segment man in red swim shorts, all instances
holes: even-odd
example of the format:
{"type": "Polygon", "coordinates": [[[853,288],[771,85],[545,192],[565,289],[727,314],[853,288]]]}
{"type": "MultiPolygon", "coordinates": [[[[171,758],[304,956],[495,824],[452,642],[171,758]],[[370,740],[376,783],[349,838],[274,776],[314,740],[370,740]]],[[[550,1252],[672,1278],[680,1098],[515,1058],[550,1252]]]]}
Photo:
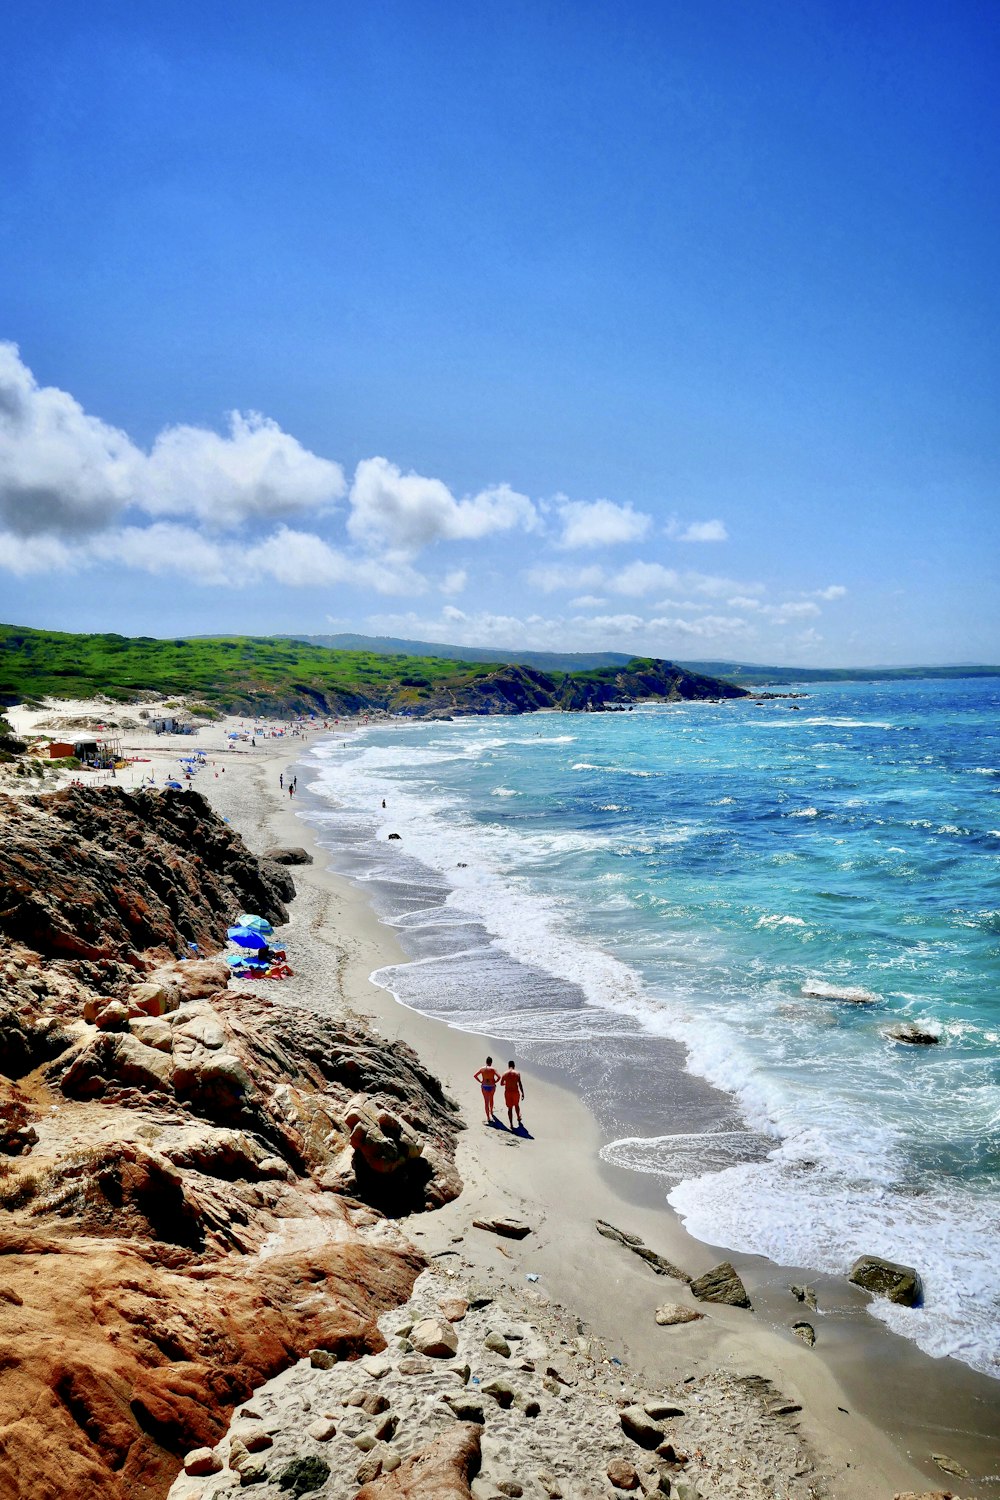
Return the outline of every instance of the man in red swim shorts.
{"type": "Polygon", "coordinates": [[[504,1088],[504,1102],[507,1109],[511,1131],[514,1127],[513,1115],[516,1110],[518,1127],[522,1128],[522,1120],[520,1106],[520,1102],[524,1097],[524,1089],[520,1074],[515,1068],[514,1060],[509,1060],[508,1069],[502,1076],[500,1080],[504,1088]]]}
{"type": "Polygon", "coordinates": [[[484,1103],[485,1113],[487,1123],[493,1123],[495,1119],[494,1110],[494,1101],[496,1085],[500,1078],[500,1074],[492,1066],[492,1057],[487,1057],[485,1066],[476,1072],[474,1077],[481,1085],[484,1103]]]}

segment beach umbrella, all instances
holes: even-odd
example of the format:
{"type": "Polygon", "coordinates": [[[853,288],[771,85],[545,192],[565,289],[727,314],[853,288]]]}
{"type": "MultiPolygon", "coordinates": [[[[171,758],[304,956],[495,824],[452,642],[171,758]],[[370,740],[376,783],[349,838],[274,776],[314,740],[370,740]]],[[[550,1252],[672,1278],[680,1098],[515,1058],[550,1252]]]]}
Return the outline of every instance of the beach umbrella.
{"type": "Polygon", "coordinates": [[[183,790],[182,784],[175,780],[169,780],[165,782],[165,786],[170,789],[183,790]]]}
{"type": "Polygon", "coordinates": [[[261,933],[245,927],[233,927],[227,930],[227,938],[244,948],[258,950],[267,946],[267,940],[261,933]]]}
{"type": "Polygon", "coordinates": [[[245,913],[240,915],[238,921],[240,926],[260,933],[267,936],[273,935],[274,929],[271,923],[266,919],[258,915],[245,913]]]}

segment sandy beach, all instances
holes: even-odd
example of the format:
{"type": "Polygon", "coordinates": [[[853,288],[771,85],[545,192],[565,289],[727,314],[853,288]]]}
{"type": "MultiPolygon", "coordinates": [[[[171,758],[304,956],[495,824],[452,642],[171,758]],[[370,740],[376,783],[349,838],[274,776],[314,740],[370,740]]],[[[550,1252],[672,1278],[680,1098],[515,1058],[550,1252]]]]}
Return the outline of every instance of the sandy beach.
{"type": "MultiPolygon", "coordinates": [[[[513,1298],[532,1288],[544,1306],[561,1310],[622,1363],[623,1378],[652,1386],[721,1374],[769,1380],[791,1410],[771,1417],[776,1465],[771,1488],[720,1487],[711,1494],[786,1494],[779,1452],[791,1425],[813,1468],[814,1490],[790,1489],[852,1500],[904,1492],[1000,1495],[1000,1387],[954,1361],[934,1361],[865,1314],[866,1296],[842,1282],[703,1244],[685,1234],[654,1180],[600,1162],[601,1133],[584,1103],[554,1070],[524,1068],[527,1138],[484,1127],[474,1073],[489,1052],[505,1063],[505,1040],[468,1035],[408,1010],[369,980],[374,969],[405,960],[391,930],[378,922],[362,891],[331,871],[303,810],[311,771],[301,756],[311,741],[335,731],[316,727],[253,745],[227,737],[250,720],[221,720],[189,737],[122,730],[125,753],[140,758],[116,779],[127,788],[153,773],[158,785],[179,767],[179,756],[202,750],[208,763],[193,782],[257,853],[274,844],[303,845],[315,861],[293,871],[298,893],[281,933],[295,977],[268,989],[268,999],[333,1015],[347,1009],[369,1018],[386,1037],[407,1041],[462,1106],[468,1126],[457,1156],[465,1190],[454,1203],[410,1222],[408,1231],[426,1256],[456,1259],[464,1276],[508,1288],[513,1298]],[[734,1262],[752,1298],[754,1311],[694,1302],[683,1283],[661,1277],[620,1243],[596,1232],[597,1219],[619,1227],[696,1277],[725,1259],[734,1262]],[[516,1244],[474,1229],[475,1218],[511,1214],[531,1225],[531,1235],[516,1244]],[[678,1326],[657,1326],[653,1312],[664,1301],[697,1309],[704,1317],[678,1326]],[[819,1311],[810,1314],[788,1289],[807,1281],[817,1292],[819,1311]],[[805,1315],[816,1325],[817,1344],[808,1348],[791,1329],[805,1315]],[[299,799],[288,797],[278,778],[298,777],[299,799]],[[955,1463],[950,1472],[933,1456],[955,1463]]],[[[107,705],[59,705],[59,715],[114,713],[107,705]]],[[[10,714],[17,731],[30,732],[45,715],[10,714]]],[[[721,1455],[739,1446],[738,1430],[716,1433],[721,1455]]]]}

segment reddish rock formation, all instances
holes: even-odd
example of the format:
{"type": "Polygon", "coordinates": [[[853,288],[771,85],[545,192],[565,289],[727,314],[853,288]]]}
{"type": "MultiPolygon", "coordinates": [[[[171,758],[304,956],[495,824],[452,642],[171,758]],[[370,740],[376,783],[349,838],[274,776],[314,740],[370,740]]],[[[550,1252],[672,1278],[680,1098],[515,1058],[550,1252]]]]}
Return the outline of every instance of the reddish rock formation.
{"type": "Polygon", "coordinates": [[[281,920],[268,874],[199,796],[134,796],[109,788],[0,803],[0,838],[13,857],[0,871],[0,1157],[0,1500],[23,1496],[27,1475],[34,1500],[127,1500],[164,1495],[186,1451],[218,1442],[232,1410],[254,1387],[315,1347],[349,1355],[383,1347],[374,1319],[407,1296],[423,1261],[370,1204],[393,1216],[446,1201],[461,1188],[452,1163],[458,1111],[408,1048],[376,1038],[357,1022],[324,1018],[230,990],[224,962],[169,958],[190,941],[216,949],[229,919],[247,906],[281,920]]]}
{"type": "Polygon", "coordinates": [[[261,1383],[316,1346],[331,1349],[344,1356],[385,1347],[374,1321],[381,1312],[405,1299],[420,1268],[420,1257],[353,1242],[273,1257],[248,1268],[241,1257],[177,1269],[161,1262],[156,1246],[88,1238],[70,1233],[8,1233],[0,1243],[0,1498],[21,1500],[28,1475],[34,1500],[87,1496],[89,1500],[125,1500],[165,1494],[187,1450],[220,1441],[231,1409],[261,1383]]]}
{"type": "Polygon", "coordinates": [[[469,1500],[471,1482],[479,1472],[481,1457],[481,1427],[467,1424],[460,1424],[447,1430],[425,1448],[402,1463],[398,1469],[363,1486],[357,1493],[355,1500],[469,1500]]]}

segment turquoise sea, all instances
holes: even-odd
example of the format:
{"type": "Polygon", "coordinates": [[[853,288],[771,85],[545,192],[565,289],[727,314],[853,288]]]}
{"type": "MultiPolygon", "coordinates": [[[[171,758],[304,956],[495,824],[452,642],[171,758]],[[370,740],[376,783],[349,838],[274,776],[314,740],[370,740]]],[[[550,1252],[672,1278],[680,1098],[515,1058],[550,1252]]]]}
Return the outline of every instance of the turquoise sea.
{"type": "Polygon", "coordinates": [[[797,701],[659,706],[613,715],[550,715],[382,725],[314,749],[311,813],[336,865],[367,885],[381,914],[396,925],[412,961],[376,976],[405,1003],[466,1029],[506,1038],[522,1057],[567,1067],[588,1094],[607,1136],[606,1158],[655,1176],[693,1235],[786,1264],[842,1273],[864,1251],[917,1265],[927,1288],[923,1309],[873,1305],[873,1311],[932,1354],[949,1354],[1000,1377],[1000,680],[813,686],[797,701]],[[939,1036],[936,1046],[899,1045],[885,1033],[906,1020],[939,1036]]]}

